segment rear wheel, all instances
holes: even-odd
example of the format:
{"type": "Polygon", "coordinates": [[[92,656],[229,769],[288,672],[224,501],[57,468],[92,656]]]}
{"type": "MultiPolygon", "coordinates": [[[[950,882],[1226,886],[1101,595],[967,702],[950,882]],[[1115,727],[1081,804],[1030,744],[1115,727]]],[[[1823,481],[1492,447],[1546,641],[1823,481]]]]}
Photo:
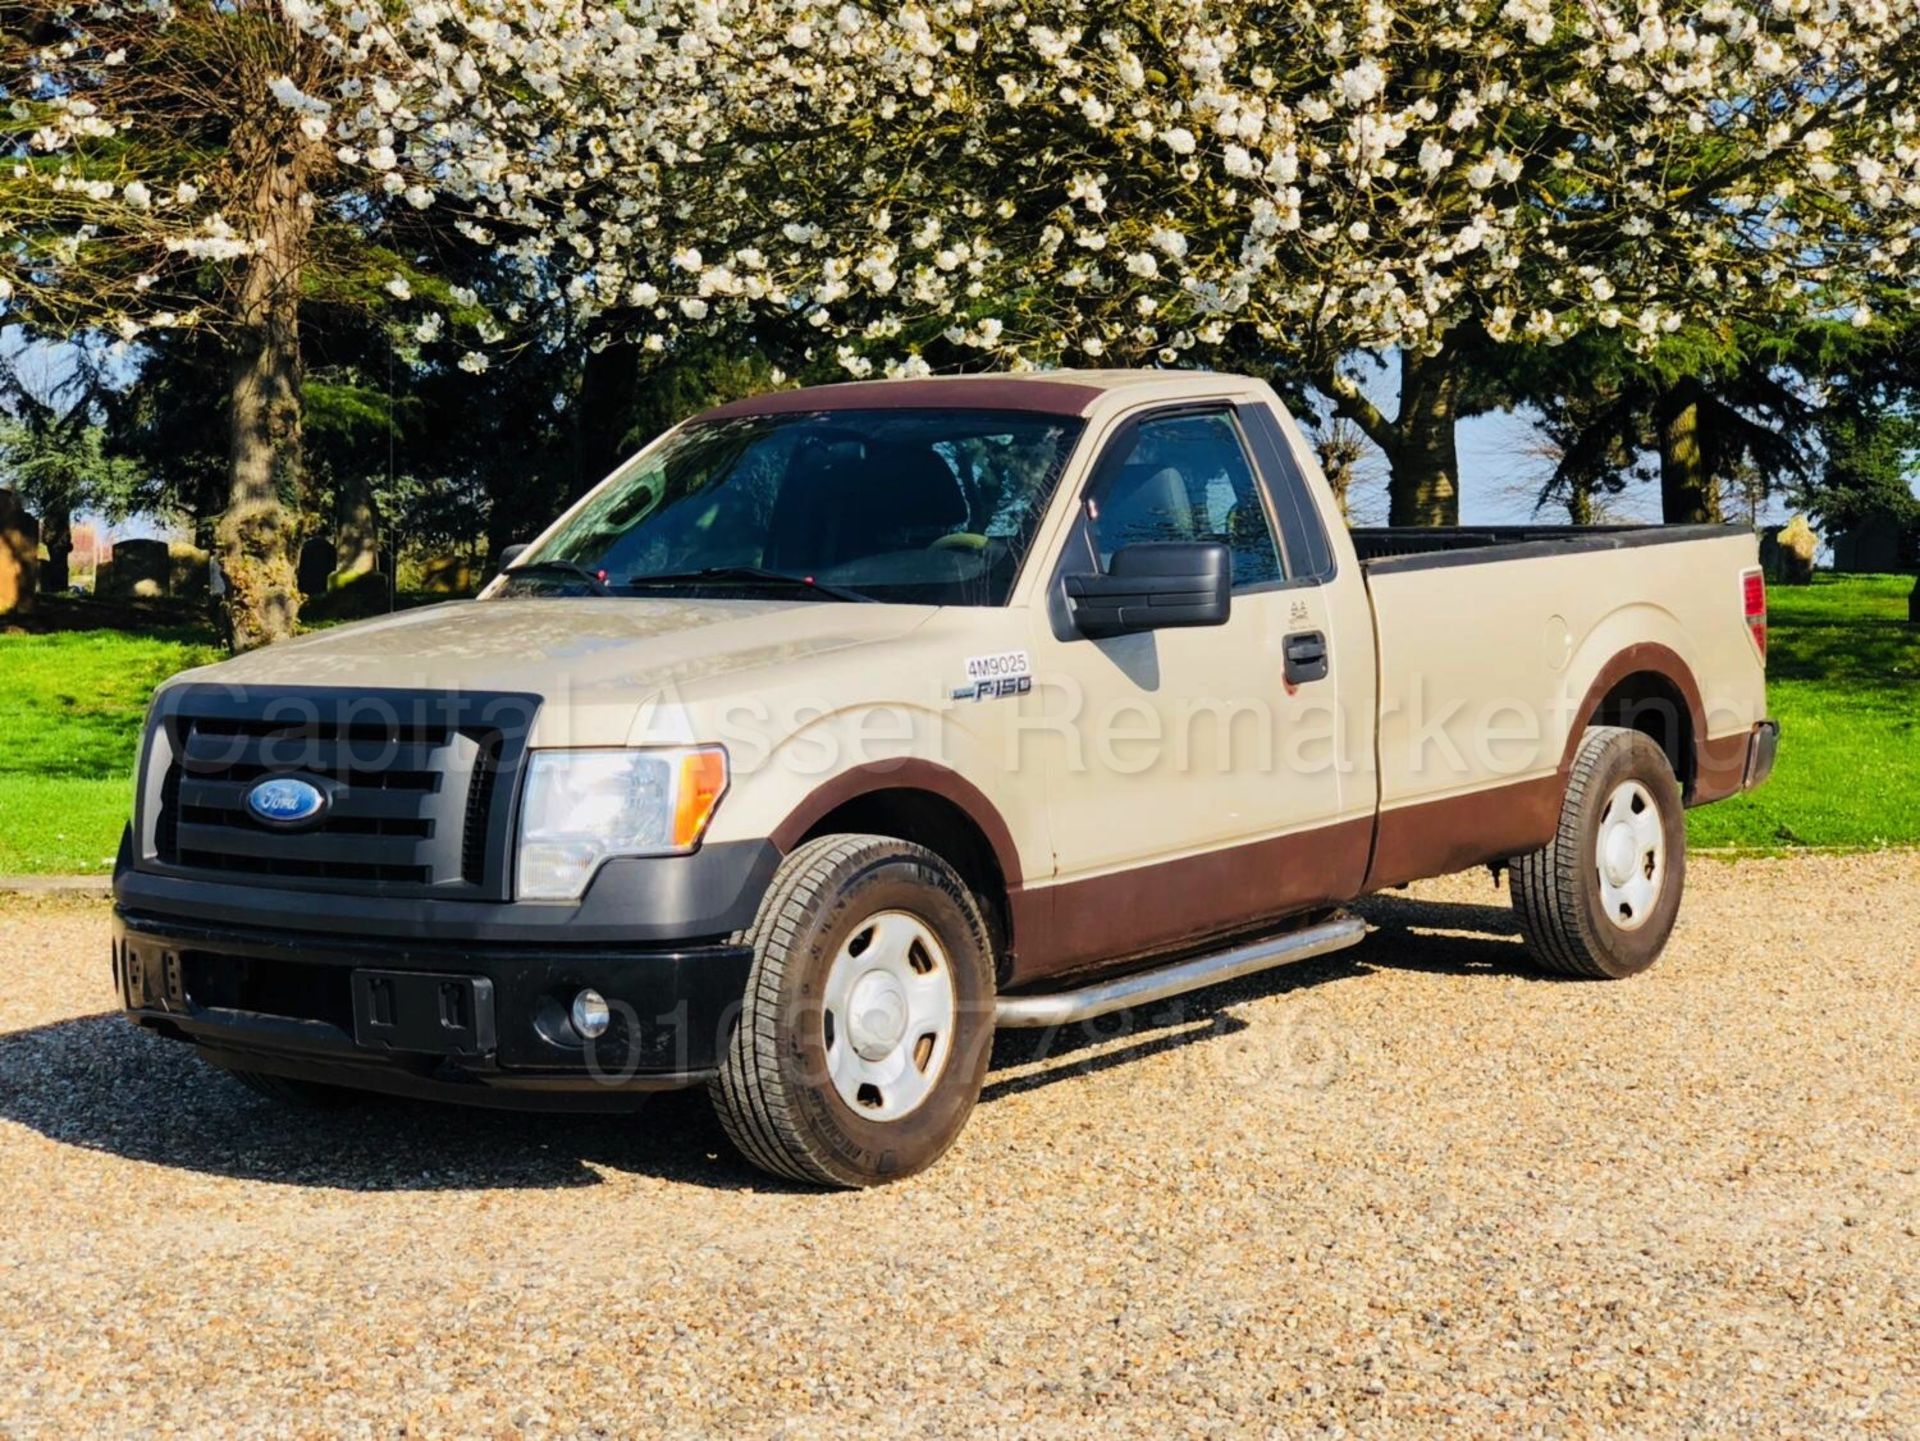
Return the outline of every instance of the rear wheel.
{"type": "Polygon", "coordinates": [[[1558,974],[1594,978],[1624,978],[1649,968],[1661,954],[1676,919],[1684,885],[1685,831],[1680,790],[1664,752],[1643,733],[1618,727],[1592,727],[1584,735],[1572,767],[1557,833],[1546,847],[1512,861],[1511,900],[1530,951],[1544,969],[1558,974]]]}
{"type": "Polygon", "coordinates": [[[800,846],[782,863],[748,938],[756,953],[740,1018],[710,1093],[733,1144],[755,1165],[788,1179],[859,1188],[908,1176],[934,1163],[960,1133],[980,1093],[993,1035],[991,948],[978,908],[963,882],[940,857],[918,845],[873,835],[828,836],[800,846]]]}

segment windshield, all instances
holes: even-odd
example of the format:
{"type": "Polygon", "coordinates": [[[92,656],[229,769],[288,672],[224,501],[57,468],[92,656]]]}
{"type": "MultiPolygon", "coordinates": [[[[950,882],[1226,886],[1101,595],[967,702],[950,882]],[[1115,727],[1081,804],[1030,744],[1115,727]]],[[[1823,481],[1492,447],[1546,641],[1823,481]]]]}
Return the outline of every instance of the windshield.
{"type": "Polygon", "coordinates": [[[1082,422],[1055,416],[982,410],[855,410],[730,418],[695,423],[618,469],[554,534],[515,563],[508,588],[551,591],[649,594],[679,588],[731,595],[781,590],[822,599],[870,599],[920,604],[1003,605],[1082,422]]]}

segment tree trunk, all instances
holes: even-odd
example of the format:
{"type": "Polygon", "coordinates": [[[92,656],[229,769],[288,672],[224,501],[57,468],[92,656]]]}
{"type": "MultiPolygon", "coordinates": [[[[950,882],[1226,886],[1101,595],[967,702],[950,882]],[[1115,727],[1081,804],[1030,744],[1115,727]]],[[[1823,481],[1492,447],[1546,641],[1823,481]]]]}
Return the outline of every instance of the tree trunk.
{"type": "Polygon", "coordinates": [[[36,607],[39,531],[37,523],[28,514],[13,490],[0,486],[0,616],[32,614],[36,607]]]}
{"type": "Polygon", "coordinates": [[[261,246],[239,277],[238,334],[230,379],[230,442],[228,507],[217,528],[218,555],[226,586],[224,605],[231,647],[239,652],[291,636],[300,601],[294,552],[298,534],[287,505],[301,496],[302,402],[298,328],[301,267],[311,221],[310,207],[301,203],[307,165],[298,138],[264,131],[277,107],[264,107],[260,126],[242,124],[233,141],[234,156],[256,176],[250,217],[261,246]]]}
{"type": "Polygon", "coordinates": [[[608,475],[626,455],[625,441],[639,379],[641,348],[626,338],[615,338],[596,350],[589,348],[583,366],[576,432],[576,472],[570,494],[576,498],[608,475]]]}
{"type": "Polygon", "coordinates": [[[43,593],[54,594],[66,593],[71,587],[70,559],[73,548],[71,507],[50,507],[41,518],[41,536],[48,558],[41,568],[40,587],[43,593]]]}
{"type": "Polygon", "coordinates": [[[359,576],[379,570],[379,513],[370,487],[360,476],[350,476],[342,481],[336,532],[336,575],[359,576]]]}
{"type": "Polygon", "coordinates": [[[1594,523],[1593,489],[1590,483],[1580,480],[1574,480],[1569,483],[1566,494],[1566,502],[1569,524],[1576,526],[1588,526],[1594,523]]]}
{"type": "Polygon", "coordinates": [[[1400,356],[1400,401],[1391,444],[1386,447],[1390,468],[1390,524],[1396,526],[1449,526],[1459,524],[1458,461],[1455,432],[1462,377],[1448,355],[1422,356],[1404,349],[1400,356]]]}
{"type": "Polygon", "coordinates": [[[1665,524],[1718,523],[1722,518],[1717,480],[1709,473],[1699,432],[1700,408],[1697,388],[1685,380],[1663,395],[1657,414],[1660,436],[1662,505],[1665,524]]]}

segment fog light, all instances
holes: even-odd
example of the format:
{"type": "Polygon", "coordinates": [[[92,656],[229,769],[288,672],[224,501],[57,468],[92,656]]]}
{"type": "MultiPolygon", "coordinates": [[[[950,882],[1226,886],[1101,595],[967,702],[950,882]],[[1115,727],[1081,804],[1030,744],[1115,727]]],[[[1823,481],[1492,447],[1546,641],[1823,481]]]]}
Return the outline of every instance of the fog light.
{"type": "Polygon", "coordinates": [[[610,1007],[604,997],[592,989],[585,989],[578,993],[572,1002],[570,1018],[574,1028],[584,1039],[595,1040],[605,1034],[609,1027],[611,1019],[610,1007]]]}

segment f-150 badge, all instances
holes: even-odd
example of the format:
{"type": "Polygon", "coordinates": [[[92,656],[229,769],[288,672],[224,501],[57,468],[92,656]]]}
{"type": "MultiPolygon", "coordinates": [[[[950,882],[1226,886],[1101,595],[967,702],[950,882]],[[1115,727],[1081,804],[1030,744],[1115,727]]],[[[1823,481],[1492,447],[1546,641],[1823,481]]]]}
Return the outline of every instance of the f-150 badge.
{"type": "Polygon", "coordinates": [[[966,684],[953,690],[950,697],[955,700],[981,700],[1026,694],[1031,691],[1031,659],[1025,649],[971,657],[965,663],[966,684]]]}
{"type": "Polygon", "coordinates": [[[994,679],[984,679],[953,689],[951,700],[981,700],[1019,695],[1029,693],[1032,687],[1032,676],[1023,675],[994,679]]]}

